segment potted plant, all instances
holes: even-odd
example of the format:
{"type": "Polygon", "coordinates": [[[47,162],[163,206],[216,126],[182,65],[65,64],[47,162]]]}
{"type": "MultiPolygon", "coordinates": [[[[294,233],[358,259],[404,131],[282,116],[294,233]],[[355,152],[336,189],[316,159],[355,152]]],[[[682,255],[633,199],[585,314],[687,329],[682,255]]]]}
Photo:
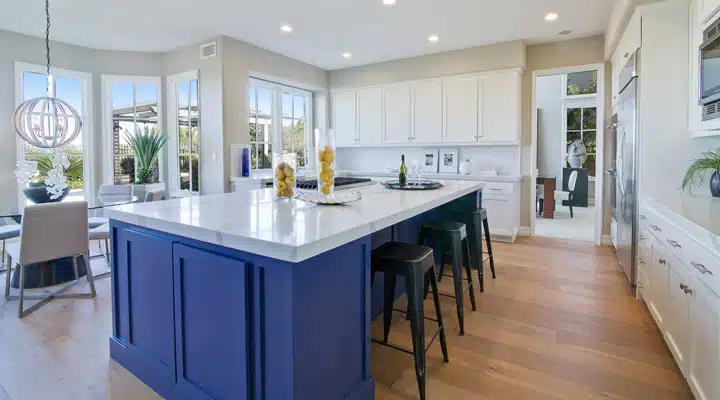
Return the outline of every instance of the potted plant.
{"type": "Polygon", "coordinates": [[[689,194],[704,181],[708,171],[712,171],[710,182],[710,190],[713,197],[720,197],[720,148],[703,153],[701,158],[696,159],[688,168],[682,182],[682,190],[689,194]]]}
{"type": "Polygon", "coordinates": [[[156,183],[154,176],[153,165],[160,151],[167,141],[168,138],[155,128],[151,129],[146,127],[142,131],[138,129],[134,134],[130,134],[126,129],[125,134],[127,140],[135,155],[135,159],[137,164],[137,170],[135,183],[145,184],[152,183],[156,183]]]}

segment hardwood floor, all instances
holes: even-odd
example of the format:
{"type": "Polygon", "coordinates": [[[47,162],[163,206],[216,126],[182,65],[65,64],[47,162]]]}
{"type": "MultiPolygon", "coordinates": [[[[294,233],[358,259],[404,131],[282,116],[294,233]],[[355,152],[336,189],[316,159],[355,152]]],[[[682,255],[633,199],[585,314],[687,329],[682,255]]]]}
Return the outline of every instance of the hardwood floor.
{"type": "MultiPolygon", "coordinates": [[[[498,279],[486,279],[486,292],[478,296],[478,311],[472,312],[466,298],[466,336],[459,337],[453,299],[442,298],[443,315],[447,324],[450,363],[442,364],[439,343],[432,344],[428,361],[428,399],[693,399],[691,394],[644,305],[631,297],[629,288],[610,248],[598,248],[584,243],[542,238],[520,238],[514,245],[494,243],[498,279]]],[[[0,400],[49,399],[157,399],[157,395],[109,358],[108,340],[111,326],[110,303],[110,280],[97,281],[98,300],[56,300],[23,320],[16,319],[16,302],[0,305],[0,400]]],[[[392,400],[417,398],[417,390],[412,358],[404,353],[372,344],[372,368],[376,381],[376,398],[392,400]]],[[[394,316],[390,341],[410,348],[409,325],[400,313],[394,316]]],[[[373,337],[381,337],[382,325],[380,318],[373,324],[373,337]]],[[[450,292],[449,278],[441,283],[441,291],[450,292]]],[[[93,266],[102,267],[102,260],[93,260],[93,266]]],[[[433,310],[429,301],[425,310],[433,310]]],[[[402,308],[403,298],[395,307],[402,308]]]]}

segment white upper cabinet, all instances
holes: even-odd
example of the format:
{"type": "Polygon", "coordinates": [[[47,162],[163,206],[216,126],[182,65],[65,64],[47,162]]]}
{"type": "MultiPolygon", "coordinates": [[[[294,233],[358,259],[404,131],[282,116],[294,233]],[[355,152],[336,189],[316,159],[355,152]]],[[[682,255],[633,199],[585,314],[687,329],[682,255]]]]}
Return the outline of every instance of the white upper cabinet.
{"type": "Polygon", "coordinates": [[[443,89],[441,80],[432,80],[428,81],[415,82],[411,83],[413,109],[412,118],[412,143],[438,143],[442,141],[443,123],[443,89]]]}
{"type": "Polygon", "coordinates": [[[700,24],[704,24],[710,21],[717,13],[720,8],[720,0],[695,0],[697,3],[696,11],[697,13],[697,20],[700,24]]]}
{"type": "Polygon", "coordinates": [[[412,121],[411,88],[411,83],[398,83],[387,85],[384,89],[384,113],[385,117],[384,128],[384,143],[393,144],[409,143],[412,137],[411,126],[412,121]]]}
{"type": "Polygon", "coordinates": [[[698,400],[708,400],[720,398],[720,345],[720,298],[713,292],[699,278],[694,278],[692,286],[693,294],[693,299],[691,311],[692,328],[691,341],[691,353],[688,366],[688,381],[698,400]]]}
{"type": "Polygon", "coordinates": [[[360,145],[376,145],[382,143],[383,129],[383,115],[382,88],[375,88],[362,89],[357,91],[357,138],[360,145]]]}
{"type": "Polygon", "coordinates": [[[480,112],[478,118],[478,123],[480,127],[479,141],[490,143],[519,143],[520,131],[520,76],[516,71],[494,74],[483,77],[479,82],[480,95],[478,104],[480,112]]]}
{"type": "Polygon", "coordinates": [[[357,115],[356,93],[352,91],[332,93],[332,124],[336,137],[336,144],[339,146],[357,145],[356,119],[357,115]]]}
{"type": "Polygon", "coordinates": [[[479,103],[478,76],[462,76],[460,77],[452,77],[443,79],[443,90],[444,128],[443,141],[452,143],[477,142],[478,138],[478,107],[479,103]]]}

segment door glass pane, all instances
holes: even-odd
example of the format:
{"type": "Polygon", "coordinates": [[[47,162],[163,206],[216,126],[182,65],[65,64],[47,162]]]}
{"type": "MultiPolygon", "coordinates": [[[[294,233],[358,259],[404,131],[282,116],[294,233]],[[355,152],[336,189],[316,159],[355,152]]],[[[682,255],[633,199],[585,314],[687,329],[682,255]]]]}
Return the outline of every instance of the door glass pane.
{"type": "Polygon", "coordinates": [[[55,79],[55,85],[56,97],[61,99],[74,108],[81,117],[83,115],[82,102],[82,82],[77,79],[58,76],[55,79]]]}
{"type": "Polygon", "coordinates": [[[583,140],[586,147],[586,150],[587,154],[595,154],[596,152],[596,131],[586,131],[584,132],[583,133],[583,140]]]}
{"type": "Polygon", "coordinates": [[[47,78],[44,74],[40,74],[31,72],[23,72],[23,100],[28,100],[33,98],[42,97],[46,95],[47,85],[47,78]]]}
{"type": "Polygon", "coordinates": [[[268,169],[272,167],[271,162],[271,156],[272,146],[268,143],[258,143],[252,145],[252,152],[253,156],[252,163],[253,168],[258,169],[268,169]]]}
{"type": "Polygon", "coordinates": [[[199,101],[198,96],[198,81],[193,79],[190,83],[190,119],[191,141],[191,153],[195,154],[199,154],[199,109],[198,105],[199,101]]]}
{"type": "Polygon", "coordinates": [[[597,109],[593,107],[594,108],[583,108],[583,129],[596,129],[597,109]]]}
{"type": "MultiPolygon", "coordinates": [[[[179,83],[177,87],[178,109],[178,138],[179,136],[178,146],[180,154],[189,154],[190,152],[189,111],[189,99],[190,85],[189,81],[184,81],[179,83]]],[[[189,174],[189,164],[187,165],[187,171],[189,174]]],[[[185,163],[189,163],[187,159],[185,163]]]]}
{"type": "Polygon", "coordinates": [[[294,150],[297,154],[298,158],[298,162],[301,166],[305,166],[305,160],[304,160],[306,156],[305,151],[305,120],[294,120],[293,129],[293,134],[294,150]]]}
{"type": "Polygon", "coordinates": [[[283,121],[282,150],[288,152],[293,152],[294,150],[292,141],[293,137],[293,120],[288,118],[284,118],[283,121]]]}
{"type": "Polygon", "coordinates": [[[582,139],[582,135],[581,132],[567,132],[566,145],[569,145],[574,141],[578,139],[582,139]]]}
{"type": "Polygon", "coordinates": [[[133,118],[133,85],[130,83],[118,83],[111,86],[112,122],[113,127],[112,138],[112,149],[114,157],[113,162],[113,175],[115,184],[127,184],[135,181],[135,161],[133,156],[133,152],[129,144],[126,136],[126,132],[131,133],[134,131],[133,118]]]}
{"type": "Polygon", "coordinates": [[[305,116],[305,98],[306,97],[294,95],[296,96],[293,96],[293,104],[294,108],[293,115],[294,118],[304,118],[305,116]]]}
{"type": "Polygon", "coordinates": [[[568,108],[567,111],[567,130],[581,130],[581,116],[582,108],[568,108]]]}
{"type": "MultiPolygon", "coordinates": [[[[77,198],[84,198],[83,161],[84,157],[83,140],[83,131],[69,144],[62,148],[68,157],[70,165],[65,171],[67,182],[71,189],[70,196],[77,198]]],[[[83,99],[82,82],[78,79],[57,76],[55,79],[55,86],[56,96],[71,105],[78,113],[81,117],[83,112],[82,107],[83,99]]],[[[72,132],[76,127],[79,122],[74,118],[68,118],[68,131],[72,132]]]]}
{"type": "Polygon", "coordinates": [[[597,94],[597,71],[582,71],[584,72],[571,73],[567,74],[567,95],[572,96],[572,95],[597,94]]]}
{"type": "Polygon", "coordinates": [[[199,161],[198,156],[192,156],[192,182],[191,191],[194,192],[199,192],[199,161]]]}
{"type": "Polygon", "coordinates": [[[190,157],[181,155],[179,158],[179,165],[180,177],[179,175],[180,189],[183,190],[190,190],[190,157]]]}
{"type": "Polygon", "coordinates": [[[258,113],[263,117],[271,118],[272,113],[272,103],[273,105],[272,96],[272,90],[263,88],[257,88],[258,108],[258,113]]]}
{"type": "Polygon", "coordinates": [[[282,113],[283,117],[292,117],[293,105],[293,97],[291,94],[287,93],[282,93],[282,113]]]}

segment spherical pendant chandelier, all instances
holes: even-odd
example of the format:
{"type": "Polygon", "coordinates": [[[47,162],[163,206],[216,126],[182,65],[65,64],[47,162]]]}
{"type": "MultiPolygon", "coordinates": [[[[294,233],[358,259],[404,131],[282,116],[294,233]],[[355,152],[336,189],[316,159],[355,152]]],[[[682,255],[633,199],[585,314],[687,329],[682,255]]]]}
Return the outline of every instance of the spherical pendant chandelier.
{"type": "Polygon", "coordinates": [[[48,81],[46,96],[34,98],[23,102],[15,110],[13,116],[13,126],[18,135],[30,145],[41,148],[54,148],[61,147],[73,141],[81,133],[82,122],[78,113],[74,108],[64,101],[54,96],[52,84],[53,80],[50,74],[50,23],[49,0],[45,0],[46,20],[46,33],[45,38],[47,62],[47,77],[48,81]]]}

